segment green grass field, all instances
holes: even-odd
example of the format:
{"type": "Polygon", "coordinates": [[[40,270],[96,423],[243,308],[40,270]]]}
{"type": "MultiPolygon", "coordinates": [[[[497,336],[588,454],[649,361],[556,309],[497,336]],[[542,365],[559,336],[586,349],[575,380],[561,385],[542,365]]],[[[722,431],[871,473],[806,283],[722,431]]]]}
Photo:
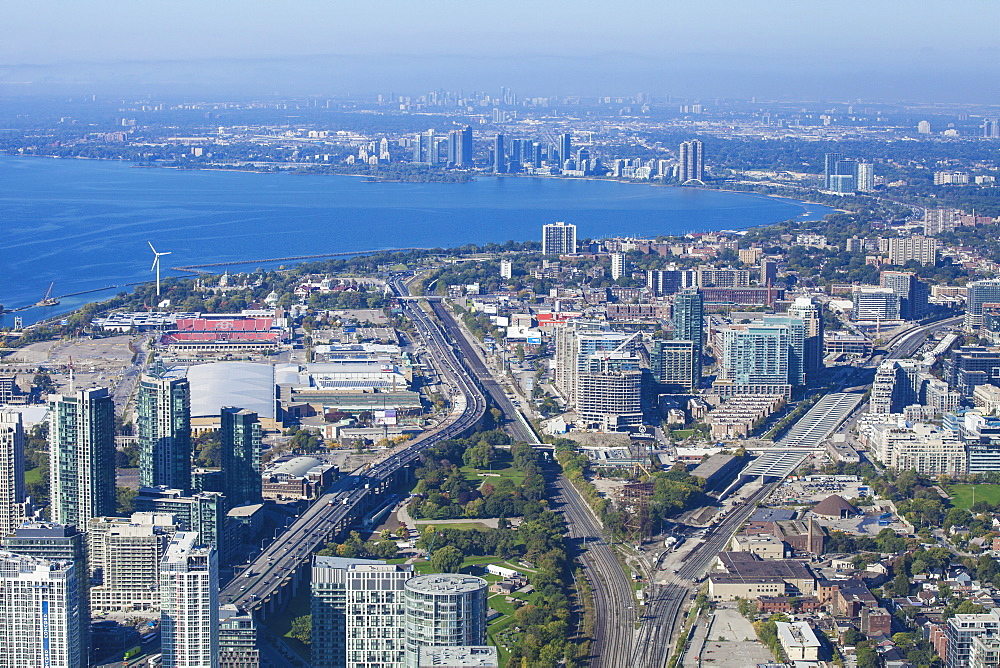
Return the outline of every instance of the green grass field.
{"type": "Polygon", "coordinates": [[[25,484],[28,484],[41,482],[41,468],[37,467],[35,468],[26,470],[24,476],[25,484]]]}
{"type": "Polygon", "coordinates": [[[525,474],[521,471],[512,467],[509,461],[502,460],[494,463],[491,469],[479,469],[469,466],[462,466],[460,470],[467,480],[478,489],[483,483],[490,482],[495,485],[503,478],[510,478],[516,487],[521,485],[525,478],[525,474]]]}
{"type": "Polygon", "coordinates": [[[974,502],[984,501],[994,505],[1000,502],[1000,485],[996,484],[960,484],[947,486],[947,491],[951,498],[951,502],[954,507],[968,509],[972,506],[974,502]]]}

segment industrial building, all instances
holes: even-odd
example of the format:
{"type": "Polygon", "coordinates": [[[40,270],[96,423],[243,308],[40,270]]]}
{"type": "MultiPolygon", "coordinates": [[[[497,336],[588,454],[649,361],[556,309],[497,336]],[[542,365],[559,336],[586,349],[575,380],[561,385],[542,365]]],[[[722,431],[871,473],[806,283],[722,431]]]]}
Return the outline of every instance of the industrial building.
{"type": "Polygon", "coordinates": [[[300,456],[290,459],[273,462],[262,474],[262,498],[280,500],[313,499],[320,497],[321,491],[337,478],[338,471],[336,466],[314,457],[300,456]]]}

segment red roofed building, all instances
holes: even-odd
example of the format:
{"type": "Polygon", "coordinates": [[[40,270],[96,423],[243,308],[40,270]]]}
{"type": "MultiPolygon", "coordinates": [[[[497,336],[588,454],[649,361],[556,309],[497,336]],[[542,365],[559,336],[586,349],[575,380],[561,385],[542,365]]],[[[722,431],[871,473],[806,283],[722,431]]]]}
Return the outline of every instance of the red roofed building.
{"type": "Polygon", "coordinates": [[[209,352],[216,352],[238,350],[261,350],[275,347],[283,338],[283,331],[275,326],[274,317],[267,317],[226,316],[228,317],[182,318],[177,320],[176,329],[166,332],[161,339],[161,344],[169,346],[174,350],[183,350],[209,352]]]}

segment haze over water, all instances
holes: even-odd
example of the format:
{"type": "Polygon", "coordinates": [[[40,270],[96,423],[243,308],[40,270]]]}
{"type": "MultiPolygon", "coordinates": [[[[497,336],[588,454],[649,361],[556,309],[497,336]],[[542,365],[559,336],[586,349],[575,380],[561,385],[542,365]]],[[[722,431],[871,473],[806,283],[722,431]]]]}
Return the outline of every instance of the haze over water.
{"type": "MultiPolygon", "coordinates": [[[[630,235],[650,237],[690,232],[741,228],[795,218],[816,218],[833,211],[827,207],[744,194],[576,179],[482,178],[467,184],[420,183],[367,183],[353,177],[133,168],[122,162],[0,157],[0,302],[9,308],[37,302],[54,281],[54,296],[153,279],[148,241],[170,255],[163,258],[164,267],[400,247],[440,247],[540,239],[541,224],[561,220],[577,224],[579,238],[630,235]]],[[[120,288],[64,298],[55,309],[31,309],[21,313],[26,324],[132,288],[120,288]]],[[[258,264],[231,267],[229,271],[252,271],[258,264]]],[[[164,276],[179,275],[166,269],[164,276]]]]}

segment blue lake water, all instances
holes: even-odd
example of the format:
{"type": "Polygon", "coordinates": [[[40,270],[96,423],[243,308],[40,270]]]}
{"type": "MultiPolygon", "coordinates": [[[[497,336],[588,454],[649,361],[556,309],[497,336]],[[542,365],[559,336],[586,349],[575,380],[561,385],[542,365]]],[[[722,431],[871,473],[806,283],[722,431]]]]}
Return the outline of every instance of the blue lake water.
{"type": "MultiPolygon", "coordinates": [[[[53,281],[55,296],[152,279],[149,242],[172,255],[164,257],[164,276],[177,275],[166,267],[219,262],[404,247],[447,247],[465,244],[539,239],[542,224],[561,220],[577,224],[580,239],[622,235],[644,236],[742,228],[796,218],[813,220],[833,210],[823,206],[745,194],[577,179],[482,177],[468,184],[367,183],[353,177],[134,168],[123,162],[0,157],[0,302],[9,308],[38,302],[53,281]]],[[[118,292],[114,289],[63,298],[60,306],[22,311],[25,324],[118,292]]]]}

